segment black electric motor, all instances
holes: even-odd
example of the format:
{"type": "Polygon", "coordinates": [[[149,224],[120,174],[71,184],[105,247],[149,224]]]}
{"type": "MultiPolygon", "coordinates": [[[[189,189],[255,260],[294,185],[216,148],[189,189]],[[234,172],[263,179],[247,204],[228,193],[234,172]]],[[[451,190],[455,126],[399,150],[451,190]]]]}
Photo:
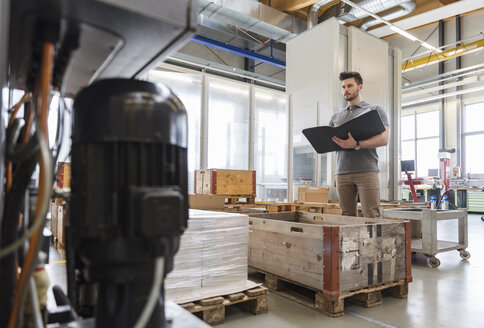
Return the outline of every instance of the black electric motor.
{"type": "MultiPolygon", "coordinates": [[[[181,101],[165,86],[137,80],[119,79],[97,81],[79,93],[74,104],[74,120],[72,140],[71,220],[70,237],[77,262],[75,266],[81,281],[98,283],[97,304],[95,311],[96,327],[133,327],[140,316],[153,286],[155,259],[164,257],[163,279],[173,268],[173,258],[178,249],[180,237],[187,225],[188,213],[187,178],[187,113],[181,101]]],[[[164,292],[161,287],[157,303],[146,327],[164,327],[164,292]]]]}

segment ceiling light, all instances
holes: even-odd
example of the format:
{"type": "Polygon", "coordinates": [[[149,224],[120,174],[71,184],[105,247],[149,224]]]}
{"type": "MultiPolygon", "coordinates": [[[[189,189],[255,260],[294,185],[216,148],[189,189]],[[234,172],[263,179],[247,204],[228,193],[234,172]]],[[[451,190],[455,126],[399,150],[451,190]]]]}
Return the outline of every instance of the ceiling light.
{"type": "Polygon", "coordinates": [[[411,40],[412,41],[414,41],[419,40],[416,37],[405,31],[401,29],[396,26],[393,25],[389,27],[395,32],[411,40]]]}

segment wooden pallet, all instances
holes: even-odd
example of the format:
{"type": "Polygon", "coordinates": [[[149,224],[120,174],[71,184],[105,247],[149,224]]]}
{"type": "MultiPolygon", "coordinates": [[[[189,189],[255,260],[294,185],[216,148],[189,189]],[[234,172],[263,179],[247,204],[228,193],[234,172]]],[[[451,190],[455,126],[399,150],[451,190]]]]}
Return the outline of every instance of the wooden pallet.
{"type": "Polygon", "coordinates": [[[246,311],[255,315],[269,312],[268,311],[268,292],[267,288],[261,287],[258,287],[241,292],[222,296],[214,297],[184,304],[179,304],[188,311],[198,316],[209,325],[214,325],[223,324],[225,317],[225,308],[228,306],[237,304],[246,311]]]}
{"type": "Polygon", "coordinates": [[[322,291],[317,290],[288,281],[269,273],[259,272],[259,276],[252,276],[249,278],[259,282],[261,278],[265,280],[265,286],[272,292],[298,303],[319,311],[331,317],[338,317],[344,315],[344,306],[345,302],[355,304],[369,308],[382,304],[382,294],[391,296],[397,298],[408,298],[408,284],[404,280],[400,281],[343,293],[339,297],[336,301],[329,300],[324,296],[322,291]]]}
{"type": "Polygon", "coordinates": [[[232,195],[228,196],[225,196],[226,200],[226,204],[255,204],[255,197],[252,196],[254,195],[232,195]],[[245,198],[245,202],[241,200],[245,198]]]}

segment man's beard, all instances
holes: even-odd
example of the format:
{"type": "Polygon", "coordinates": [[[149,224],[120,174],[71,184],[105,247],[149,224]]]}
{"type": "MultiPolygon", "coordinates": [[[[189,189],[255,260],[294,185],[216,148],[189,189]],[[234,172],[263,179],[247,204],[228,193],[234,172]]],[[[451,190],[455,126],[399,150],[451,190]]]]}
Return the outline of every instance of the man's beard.
{"type": "Polygon", "coordinates": [[[345,95],[344,97],[346,101],[350,102],[359,96],[359,92],[358,91],[354,92],[356,93],[350,94],[347,96],[345,95]]]}

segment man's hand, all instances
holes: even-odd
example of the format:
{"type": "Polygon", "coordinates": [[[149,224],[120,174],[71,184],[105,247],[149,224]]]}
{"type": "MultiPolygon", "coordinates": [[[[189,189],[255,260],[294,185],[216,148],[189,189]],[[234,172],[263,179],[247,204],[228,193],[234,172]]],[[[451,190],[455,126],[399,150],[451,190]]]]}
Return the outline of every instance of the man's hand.
{"type": "Polygon", "coordinates": [[[356,147],[357,143],[353,137],[352,136],[350,132],[348,132],[348,139],[341,139],[335,136],[333,136],[332,141],[334,142],[342,148],[345,149],[353,149],[356,147]]]}

